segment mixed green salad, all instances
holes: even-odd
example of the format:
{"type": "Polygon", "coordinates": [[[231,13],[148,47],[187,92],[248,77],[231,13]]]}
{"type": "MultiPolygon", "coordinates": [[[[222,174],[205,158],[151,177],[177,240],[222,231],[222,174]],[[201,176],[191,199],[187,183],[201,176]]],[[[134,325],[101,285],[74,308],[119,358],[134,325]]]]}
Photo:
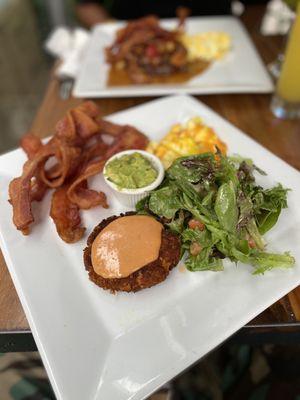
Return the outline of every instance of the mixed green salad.
{"type": "Polygon", "coordinates": [[[283,254],[269,253],[265,251],[265,242],[262,236],[275,225],[283,208],[287,207],[287,190],[280,183],[270,189],[264,189],[255,182],[254,172],[265,175],[263,171],[256,167],[251,160],[234,157],[227,157],[220,154],[205,153],[199,155],[177,158],[166,172],[165,179],[161,185],[138,203],[136,207],[138,213],[157,216],[173,231],[180,235],[182,243],[182,253],[186,267],[191,271],[198,271],[209,270],[218,271],[223,270],[223,259],[227,257],[232,261],[250,264],[254,267],[254,274],[259,274],[277,267],[291,267],[296,260],[287,252],[283,254]]]}

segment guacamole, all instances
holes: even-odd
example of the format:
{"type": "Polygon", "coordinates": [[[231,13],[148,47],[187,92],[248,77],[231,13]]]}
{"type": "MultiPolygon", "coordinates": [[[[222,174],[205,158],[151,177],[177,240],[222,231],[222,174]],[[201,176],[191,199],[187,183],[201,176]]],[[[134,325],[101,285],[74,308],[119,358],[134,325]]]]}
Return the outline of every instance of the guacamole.
{"type": "Polygon", "coordinates": [[[136,189],[145,187],[149,185],[154,182],[157,177],[158,173],[149,160],[138,152],[130,154],[121,156],[114,159],[107,164],[105,168],[105,175],[107,179],[117,185],[118,188],[123,189],[136,189]]]}

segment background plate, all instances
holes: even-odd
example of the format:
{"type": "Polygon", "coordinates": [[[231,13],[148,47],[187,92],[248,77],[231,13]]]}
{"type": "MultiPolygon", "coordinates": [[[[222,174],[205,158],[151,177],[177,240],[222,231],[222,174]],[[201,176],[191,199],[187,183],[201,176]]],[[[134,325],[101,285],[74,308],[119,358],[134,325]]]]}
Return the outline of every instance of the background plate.
{"type": "MultiPolygon", "coordinates": [[[[58,399],[69,400],[98,400],[102,399],[135,400],[144,398],[165,382],[202,357],[253,318],[300,283],[300,266],[298,261],[294,269],[271,271],[263,276],[251,276],[251,266],[226,263],[225,272],[180,272],[180,268],[175,268],[163,283],[135,294],[120,293],[113,295],[99,288],[89,281],[82,262],[82,251],[85,246],[85,240],[69,245],[61,241],[56,232],[54,225],[48,216],[50,196],[40,204],[35,204],[34,211],[38,223],[34,225],[30,236],[25,237],[14,228],[11,219],[11,207],[7,201],[7,186],[11,178],[20,174],[25,157],[20,149],[0,157],[0,221],[1,247],[44,363],[58,399]]],[[[201,116],[207,124],[213,127],[221,138],[227,143],[231,153],[237,152],[253,158],[256,164],[265,170],[269,175],[259,179],[263,185],[270,186],[278,181],[293,189],[289,194],[289,208],[283,211],[278,224],[267,236],[270,250],[281,251],[290,250],[296,259],[300,260],[300,215],[299,200],[300,194],[299,173],[241,132],[198,101],[187,96],[176,96],[158,100],[113,115],[109,118],[114,122],[132,124],[155,140],[159,140],[175,122],[183,122],[195,115],[201,116]]],[[[85,224],[88,232],[105,217],[125,210],[111,196],[100,176],[92,181],[93,187],[104,188],[111,206],[108,210],[97,208],[83,213],[85,224]]]]}
{"type": "MultiPolygon", "coordinates": [[[[186,29],[188,33],[192,33],[212,31],[223,31],[229,33],[232,39],[232,49],[223,59],[216,62],[212,65],[202,74],[183,84],[132,85],[116,87],[107,87],[106,83],[109,67],[105,61],[104,48],[113,42],[116,30],[125,24],[120,22],[97,25],[93,30],[89,45],[85,54],[79,76],[75,84],[73,94],[77,97],[110,97],[151,96],[180,93],[201,94],[224,93],[245,93],[249,92],[259,93],[270,92],[274,89],[272,82],[249,36],[241,22],[237,18],[230,16],[223,17],[193,17],[188,19],[186,29]]],[[[177,24],[177,20],[162,20],[162,26],[173,29],[177,24]]]]}

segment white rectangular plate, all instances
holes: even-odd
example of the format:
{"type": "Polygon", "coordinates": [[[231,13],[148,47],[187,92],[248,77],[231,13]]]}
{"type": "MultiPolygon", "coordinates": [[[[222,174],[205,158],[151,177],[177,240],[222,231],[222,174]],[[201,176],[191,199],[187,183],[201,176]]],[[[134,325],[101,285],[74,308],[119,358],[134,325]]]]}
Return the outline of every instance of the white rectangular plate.
{"type": "MultiPolygon", "coordinates": [[[[230,16],[224,17],[197,17],[189,18],[187,22],[187,32],[192,33],[212,31],[223,31],[229,33],[232,39],[232,49],[224,58],[212,64],[205,72],[182,84],[133,85],[114,87],[107,87],[107,79],[109,66],[105,61],[104,49],[114,41],[115,33],[125,23],[119,22],[97,25],[94,29],[87,49],[84,56],[81,70],[74,87],[74,97],[110,97],[151,96],[185,93],[196,94],[229,93],[264,93],[273,91],[273,84],[246,30],[237,18],[230,16]]],[[[178,20],[162,20],[162,26],[170,29],[176,26],[178,20]]]]}
{"type": "MultiPolygon", "coordinates": [[[[82,251],[85,246],[85,239],[73,245],[65,244],[58,236],[53,223],[48,216],[50,195],[40,204],[33,205],[36,222],[30,235],[26,237],[16,230],[11,221],[12,210],[7,200],[7,185],[12,178],[20,174],[25,157],[20,149],[0,156],[0,221],[1,247],[43,360],[58,399],[68,400],[133,399],[142,399],[218,345],[258,314],[300,283],[300,266],[298,262],[293,269],[272,271],[262,276],[253,276],[249,265],[226,263],[225,272],[182,272],[176,267],[164,282],[152,288],[136,293],[120,293],[113,295],[90,282],[82,262],[82,251]]],[[[288,250],[299,260],[300,256],[300,215],[299,200],[300,196],[299,173],[291,167],[245,135],[197,100],[187,96],[175,96],[158,100],[112,115],[109,120],[123,124],[132,124],[155,140],[160,140],[174,123],[185,121],[189,118],[198,115],[227,143],[231,153],[237,153],[254,159],[256,164],[267,172],[268,176],[260,178],[262,184],[269,186],[279,182],[292,189],[289,195],[289,208],[284,210],[277,225],[267,236],[270,250],[281,252],[288,250]]],[[[100,176],[92,181],[93,186],[105,190],[111,207],[106,210],[99,207],[83,213],[87,233],[105,217],[125,211],[113,197],[100,176]]]]}

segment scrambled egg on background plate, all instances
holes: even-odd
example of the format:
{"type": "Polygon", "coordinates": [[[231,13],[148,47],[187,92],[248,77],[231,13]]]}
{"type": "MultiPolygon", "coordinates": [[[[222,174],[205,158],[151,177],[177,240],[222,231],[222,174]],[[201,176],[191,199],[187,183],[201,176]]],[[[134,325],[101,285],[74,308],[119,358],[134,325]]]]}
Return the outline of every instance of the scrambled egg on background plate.
{"type": "Polygon", "coordinates": [[[195,61],[200,58],[206,61],[212,61],[221,59],[230,50],[231,46],[231,39],[230,35],[224,32],[215,32],[207,32],[199,33],[192,35],[187,34],[183,34],[180,39],[182,43],[187,49],[188,53],[189,61],[195,61]]]}

